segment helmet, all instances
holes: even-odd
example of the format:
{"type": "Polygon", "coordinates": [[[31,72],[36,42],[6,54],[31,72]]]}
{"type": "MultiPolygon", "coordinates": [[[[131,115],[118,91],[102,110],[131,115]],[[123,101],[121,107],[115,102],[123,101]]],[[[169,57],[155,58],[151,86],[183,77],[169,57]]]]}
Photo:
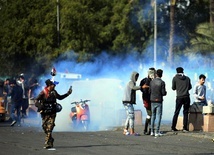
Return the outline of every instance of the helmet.
{"type": "Polygon", "coordinates": [[[62,106],[58,103],[56,105],[56,112],[60,112],[62,110],[62,106]]]}

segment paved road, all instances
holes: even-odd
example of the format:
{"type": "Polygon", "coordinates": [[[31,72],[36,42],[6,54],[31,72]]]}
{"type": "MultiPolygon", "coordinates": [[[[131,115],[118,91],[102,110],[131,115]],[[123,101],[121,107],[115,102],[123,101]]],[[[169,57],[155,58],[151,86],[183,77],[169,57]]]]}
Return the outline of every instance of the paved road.
{"type": "MultiPolygon", "coordinates": [[[[184,133],[180,132],[176,135],[169,131],[171,126],[167,125],[162,125],[162,130],[164,131],[165,135],[161,137],[155,138],[151,136],[124,136],[122,133],[122,127],[115,128],[110,130],[95,132],[54,132],[53,135],[55,139],[55,143],[54,144],[56,149],[55,151],[43,149],[44,137],[45,136],[41,129],[41,128],[31,126],[30,121],[24,124],[20,127],[16,126],[12,127],[11,128],[9,123],[5,122],[0,124],[0,155],[49,155],[47,154],[58,155],[136,155],[153,154],[157,155],[180,154],[184,155],[185,154],[203,154],[207,155],[210,154],[214,154],[214,143],[211,142],[211,140],[213,133],[194,132],[184,133]]],[[[142,133],[142,127],[137,125],[136,130],[142,133]]]]}

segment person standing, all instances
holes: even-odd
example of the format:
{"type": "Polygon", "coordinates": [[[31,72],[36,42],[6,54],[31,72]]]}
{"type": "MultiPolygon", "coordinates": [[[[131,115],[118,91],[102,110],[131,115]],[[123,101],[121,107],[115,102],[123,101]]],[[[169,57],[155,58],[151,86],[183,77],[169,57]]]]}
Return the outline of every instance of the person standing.
{"type": "Polygon", "coordinates": [[[143,86],[136,86],[136,82],[138,79],[139,75],[140,74],[135,71],[131,74],[130,80],[127,84],[124,90],[124,94],[122,102],[126,111],[127,115],[127,120],[126,118],[125,126],[123,134],[127,135],[131,134],[132,135],[138,136],[140,134],[136,133],[135,134],[134,125],[135,116],[134,111],[134,106],[132,105],[136,104],[136,90],[140,90],[142,88],[146,87],[145,85],[143,86]],[[130,132],[128,131],[130,128],[130,132]]]}
{"type": "Polygon", "coordinates": [[[162,117],[163,105],[163,96],[165,96],[167,94],[165,86],[165,82],[161,79],[163,72],[163,70],[159,69],[156,72],[156,78],[153,79],[150,83],[150,90],[149,88],[151,95],[150,94],[151,107],[151,111],[152,115],[151,120],[151,135],[154,136],[154,134],[157,138],[157,136],[161,136],[160,129],[160,125],[162,117]],[[155,125],[155,121],[157,117],[157,123],[156,130],[154,130],[155,125]]]}
{"type": "Polygon", "coordinates": [[[193,94],[195,98],[194,104],[195,103],[201,106],[207,106],[206,93],[206,86],[204,85],[206,78],[206,76],[202,74],[199,76],[199,79],[198,83],[194,86],[194,90],[193,94]]]}
{"type": "Polygon", "coordinates": [[[5,109],[7,112],[8,114],[8,100],[9,96],[10,84],[10,80],[8,77],[4,82],[4,88],[3,93],[5,97],[4,98],[4,105],[5,109]]]}
{"type": "Polygon", "coordinates": [[[61,100],[65,98],[71,94],[72,93],[72,89],[70,88],[67,93],[66,93],[63,95],[59,95],[57,91],[55,90],[55,86],[60,82],[57,82],[49,79],[45,81],[46,85],[46,86],[39,94],[36,98],[35,101],[35,106],[38,107],[38,111],[41,115],[42,121],[42,126],[43,130],[46,135],[45,139],[45,143],[44,148],[48,149],[53,147],[54,138],[52,136],[52,132],[54,128],[55,124],[56,113],[60,111],[57,111],[57,99],[61,100]]]}
{"type": "Polygon", "coordinates": [[[17,84],[23,89],[23,93],[22,97],[23,97],[22,105],[21,109],[22,117],[25,118],[27,117],[27,110],[29,106],[28,98],[28,94],[29,88],[27,82],[26,83],[25,79],[23,72],[21,75],[20,73],[19,79],[18,77],[17,84]]]}
{"type": "MultiPolygon", "coordinates": [[[[151,114],[152,116],[151,107],[150,94],[149,87],[145,88],[141,88],[142,96],[143,103],[146,110],[147,116],[145,121],[144,134],[146,135],[150,135],[151,133],[151,114]],[[149,131],[148,129],[149,127],[149,131]]],[[[155,68],[149,68],[148,72],[148,76],[145,78],[141,80],[140,85],[141,86],[145,85],[149,86],[151,81],[155,78],[155,68]]]]}
{"type": "Polygon", "coordinates": [[[21,87],[17,85],[16,81],[14,80],[13,79],[10,83],[11,88],[10,89],[9,94],[11,97],[11,117],[12,121],[11,126],[14,126],[17,122],[19,127],[21,124],[21,115],[20,117],[22,103],[23,99],[22,98],[23,91],[21,87]]]}
{"type": "Polygon", "coordinates": [[[189,77],[185,75],[184,74],[184,70],[182,67],[178,67],[177,69],[176,67],[177,74],[173,77],[172,82],[172,90],[176,90],[176,104],[174,114],[172,121],[172,125],[171,127],[172,131],[178,131],[176,128],[178,116],[180,111],[183,105],[183,132],[188,132],[188,113],[190,105],[190,97],[189,90],[192,89],[191,81],[189,77]]]}
{"type": "Polygon", "coordinates": [[[40,90],[40,86],[37,80],[38,79],[31,79],[29,83],[31,84],[29,84],[29,88],[28,95],[29,99],[32,99],[34,98],[39,94],[36,92],[40,92],[38,90],[42,91],[40,90]]]}

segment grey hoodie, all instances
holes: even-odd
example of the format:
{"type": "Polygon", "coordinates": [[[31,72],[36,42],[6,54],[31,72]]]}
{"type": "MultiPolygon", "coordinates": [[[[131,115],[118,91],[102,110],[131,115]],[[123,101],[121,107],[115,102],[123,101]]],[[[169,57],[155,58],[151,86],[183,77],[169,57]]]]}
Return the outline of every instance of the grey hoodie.
{"type": "Polygon", "coordinates": [[[140,76],[138,75],[140,74],[134,71],[131,75],[130,80],[127,84],[124,90],[124,94],[122,102],[125,103],[136,104],[136,90],[140,90],[141,86],[136,86],[136,76],[140,76]]]}
{"type": "Polygon", "coordinates": [[[182,73],[178,73],[173,77],[172,84],[172,90],[176,90],[177,97],[179,97],[180,98],[189,96],[189,91],[192,87],[190,78],[187,76],[186,76],[182,73]]]}

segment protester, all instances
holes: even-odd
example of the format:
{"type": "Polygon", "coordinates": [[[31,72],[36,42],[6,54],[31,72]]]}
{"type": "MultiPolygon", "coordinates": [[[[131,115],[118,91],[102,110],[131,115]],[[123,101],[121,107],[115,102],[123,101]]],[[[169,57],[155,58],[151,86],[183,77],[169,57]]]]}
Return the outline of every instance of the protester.
{"type": "Polygon", "coordinates": [[[40,88],[40,86],[37,80],[38,79],[31,79],[29,83],[29,88],[28,95],[29,99],[33,99],[39,94],[37,93],[40,88]]]}
{"type": "Polygon", "coordinates": [[[8,100],[9,96],[10,84],[10,80],[8,77],[6,80],[5,78],[4,85],[3,93],[4,95],[4,106],[6,111],[8,112],[8,100]]]}
{"type": "Polygon", "coordinates": [[[9,94],[11,97],[11,117],[12,121],[11,126],[14,126],[17,122],[19,127],[21,124],[21,117],[20,115],[22,103],[23,99],[22,98],[23,91],[21,87],[17,85],[16,81],[14,80],[13,79],[10,83],[11,88],[9,94]]]}
{"type": "Polygon", "coordinates": [[[28,117],[27,116],[27,110],[29,106],[28,98],[28,94],[29,88],[24,76],[24,74],[22,73],[17,80],[17,84],[22,87],[23,91],[23,95],[22,96],[23,98],[21,110],[22,116],[24,118],[28,117]]]}
{"type": "Polygon", "coordinates": [[[151,81],[150,84],[150,90],[151,96],[150,94],[151,108],[152,113],[151,122],[151,135],[153,136],[155,135],[157,137],[163,135],[160,132],[160,126],[162,117],[163,105],[163,96],[165,96],[167,94],[165,86],[165,82],[161,79],[163,72],[161,69],[158,69],[156,73],[156,78],[151,81]],[[157,117],[157,121],[156,130],[155,129],[155,121],[157,117]]]}
{"type": "Polygon", "coordinates": [[[195,98],[195,99],[194,103],[199,105],[202,106],[207,106],[206,93],[206,86],[204,85],[206,78],[206,76],[202,74],[199,76],[199,80],[198,83],[194,86],[194,90],[193,94],[195,98]]]}
{"type": "Polygon", "coordinates": [[[131,134],[132,135],[138,136],[140,134],[136,133],[135,134],[134,125],[135,116],[134,113],[134,106],[132,105],[136,104],[136,90],[141,90],[139,89],[149,87],[145,85],[143,86],[136,86],[136,82],[138,79],[139,75],[140,74],[134,71],[131,75],[130,80],[127,84],[124,90],[124,96],[122,102],[126,111],[127,115],[127,120],[126,118],[125,126],[123,134],[127,135],[131,134]],[[130,132],[128,131],[129,129],[130,127],[130,132]]]}
{"type": "MultiPolygon", "coordinates": [[[[146,135],[150,135],[151,133],[151,114],[152,116],[151,107],[150,94],[149,87],[145,88],[141,88],[142,96],[143,103],[146,110],[147,116],[145,121],[144,134],[146,135]],[[148,129],[149,127],[149,131],[148,129]]],[[[141,80],[140,85],[141,86],[145,85],[149,86],[151,81],[155,78],[155,68],[149,68],[148,72],[148,76],[145,78],[141,80]]]]}
{"type": "Polygon", "coordinates": [[[178,116],[180,111],[183,105],[183,132],[188,132],[188,113],[190,105],[190,103],[189,90],[192,89],[191,81],[189,77],[184,75],[184,70],[182,67],[178,67],[177,69],[176,67],[177,74],[173,77],[172,82],[172,90],[176,90],[176,103],[175,110],[172,122],[172,126],[171,127],[172,131],[178,131],[176,128],[178,116]]]}
{"type": "Polygon", "coordinates": [[[4,95],[4,82],[1,78],[0,81],[0,97],[2,97],[3,99],[4,95]]]}
{"type": "Polygon", "coordinates": [[[55,81],[52,81],[49,79],[45,81],[46,85],[46,86],[39,94],[36,98],[35,106],[38,107],[38,112],[40,112],[42,119],[42,127],[46,135],[45,139],[45,143],[44,148],[52,148],[53,146],[54,139],[52,136],[52,132],[54,128],[55,124],[56,113],[58,112],[57,105],[57,99],[61,100],[65,98],[71,94],[72,93],[72,89],[70,88],[67,93],[63,95],[59,95],[57,91],[55,90],[55,86],[59,83],[55,81]]]}

